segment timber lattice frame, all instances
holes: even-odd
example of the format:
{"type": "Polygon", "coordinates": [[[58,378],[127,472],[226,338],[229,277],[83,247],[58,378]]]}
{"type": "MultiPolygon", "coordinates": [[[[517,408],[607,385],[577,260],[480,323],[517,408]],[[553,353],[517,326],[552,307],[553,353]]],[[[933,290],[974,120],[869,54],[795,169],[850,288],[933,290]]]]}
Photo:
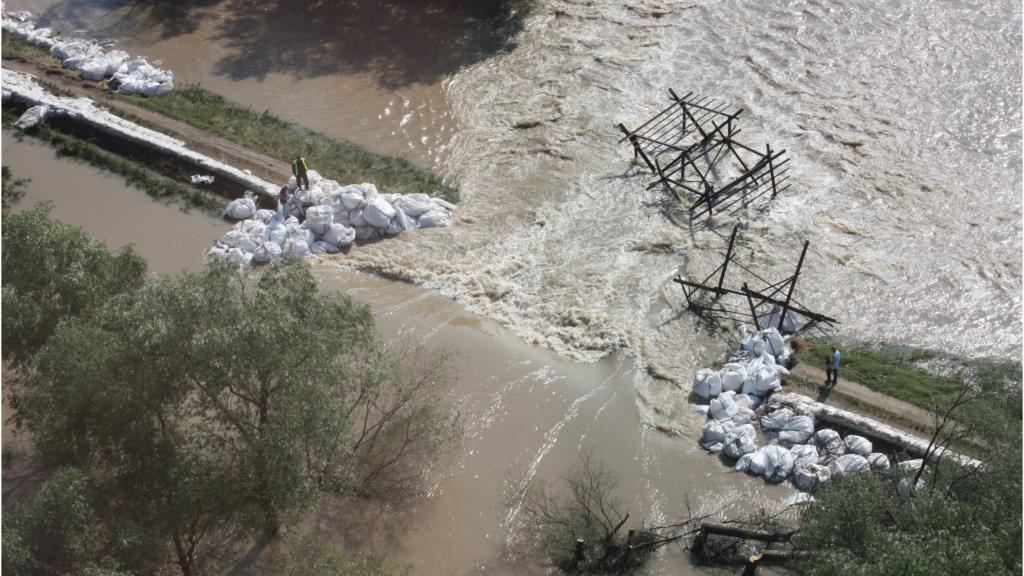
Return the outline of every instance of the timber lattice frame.
{"type": "Polygon", "coordinates": [[[677,275],[673,280],[681,286],[689,309],[700,315],[718,320],[745,321],[748,315],[757,329],[776,327],[780,333],[798,333],[816,326],[834,327],[838,320],[811,310],[794,298],[794,292],[810,242],[805,240],[794,274],[776,282],[763,278],[737,261],[734,248],[739,226],[733,228],[722,263],[702,280],[695,282],[677,275]],[[751,279],[742,282],[738,288],[726,286],[726,275],[730,268],[730,264],[746,273],[751,279]],[[803,318],[804,322],[796,326],[794,330],[784,329],[789,313],[803,318]],[[777,313],[778,317],[777,326],[766,325],[777,313]],[[737,297],[748,306],[734,303],[737,297]],[[757,282],[754,289],[749,286],[752,282],[757,282]]]}
{"type": "Polygon", "coordinates": [[[783,158],[786,150],[776,151],[767,143],[763,152],[735,140],[740,131],[737,120],[744,110],[732,108],[726,103],[704,97],[697,97],[691,92],[681,98],[669,88],[672,104],[632,131],[619,122],[618,127],[624,135],[620,142],[629,141],[633,148],[635,157],[641,158],[658,179],[648,185],[648,189],[661,185],[688,207],[691,220],[711,217],[713,213],[731,214],[774,197],[788,188],[788,158],[783,158]]]}

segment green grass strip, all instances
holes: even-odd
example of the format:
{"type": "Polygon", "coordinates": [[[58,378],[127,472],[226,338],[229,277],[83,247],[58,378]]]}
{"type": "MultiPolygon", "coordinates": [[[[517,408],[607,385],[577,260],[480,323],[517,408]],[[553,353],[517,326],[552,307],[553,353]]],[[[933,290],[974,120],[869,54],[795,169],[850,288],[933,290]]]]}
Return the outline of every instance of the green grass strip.
{"type": "MultiPolygon", "coordinates": [[[[960,388],[964,373],[970,373],[992,377],[1007,374],[1014,369],[1014,363],[991,360],[964,360],[917,348],[879,344],[860,344],[852,346],[839,348],[841,355],[840,377],[856,382],[876,391],[929,410],[945,407],[960,388]],[[950,375],[932,374],[917,364],[927,360],[941,360],[951,366],[950,375]]],[[[831,344],[821,341],[808,341],[808,345],[798,350],[796,354],[797,361],[824,369],[825,362],[830,353],[831,344]]]]}
{"type": "MultiPolygon", "coordinates": [[[[143,190],[152,198],[168,203],[176,203],[185,211],[196,208],[214,216],[221,216],[227,200],[174,181],[136,163],[104,150],[95,144],[74,136],[61,132],[46,124],[41,124],[20,133],[45,141],[54,147],[58,155],[78,159],[94,166],[122,176],[127,184],[143,190]]],[[[4,106],[3,111],[3,125],[9,125],[19,117],[11,108],[4,106]]]]}
{"type": "Polygon", "coordinates": [[[439,176],[414,165],[406,159],[377,154],[347,141],[331,137],[294,123],[287,122],[267,112],[260,113],[237,105],[197,85],[179,87],[165,96],[150,98],[131,96],[125,98],[140,106],[186,123],[289,164],[296,154],[303,154],[311,168],[342,183],[372,182],[384,191],[406,193],[421,192],[439,196],[451,202],[458,202],[459,194],[456,188],[443,184],[439,176]]]}

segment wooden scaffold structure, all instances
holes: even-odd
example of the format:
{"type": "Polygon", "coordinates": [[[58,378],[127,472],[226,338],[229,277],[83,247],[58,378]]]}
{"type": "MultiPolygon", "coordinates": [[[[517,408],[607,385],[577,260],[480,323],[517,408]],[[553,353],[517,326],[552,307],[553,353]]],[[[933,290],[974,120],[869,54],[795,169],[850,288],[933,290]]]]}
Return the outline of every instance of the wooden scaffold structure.
{"type": "Polygon", "coordinates": [[[635,157],[640,158],[658,178],[646,187],[650,189],[660,185],[688,206],[691,221],[710,217],[714,214],[731,214],[774,197],[788,188],[788,158],[783,159],[786,150],[776,151],[769,144],[761,151],[735,140],[740,131],[737,120],[744,110],[733,109],[726,103],[705,97],[697,97],[691,92],[681,98],[670,88],[671,104],[633,131],[620,122],[617,127],[625,134],[619,143],[629,141],[633,148],[635,157]]]}
{"type": "Polygon", "coordinates": [[[793,297],[810,242],[805,241],[793,274],[775,282],[765,279],[736,260],[736,254],[734,248],[739,228],[738,224],[733,229],[721,264],[700,281],[692,281],[681,276],[674,277],[673,281],[681,286],[689,309],[707,318],[744,322],[749,318],[757,329],[776,327],[780,333],[797,333],[815,327],[831,327],[839,323],[836,319],[811,310],[793,297]],[[731,266],[741,270],[749,279],[732,286],[727,285],[726,278],[731,266]],[[736,304],[738,298],[742,303],[736,304]]]}

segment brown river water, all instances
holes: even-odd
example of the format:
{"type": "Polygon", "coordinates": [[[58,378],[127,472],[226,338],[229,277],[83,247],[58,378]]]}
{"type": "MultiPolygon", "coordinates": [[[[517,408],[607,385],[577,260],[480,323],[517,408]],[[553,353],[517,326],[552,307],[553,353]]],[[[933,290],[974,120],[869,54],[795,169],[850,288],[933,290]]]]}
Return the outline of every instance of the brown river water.
{"type": "MultiPolygon", "coordinates": [[[[318,263],[313,267],[323,290],[343,292],[375,310],[380,336],[386,341],[411,339],[438,351],[454,353],[454,377],[446,401],[464,417],[465,438],[430,471],[429,495],[404,504],[356,503],[322,506],[307,521],[320,539],[351,549],[377,552],[396,562],[412,565],[416,574],[537,573],[541,568],[512,556],[521,479],[558,481],[586,449],[607,465],[619,480],[618,495],[634,517],[658,525],[686,514],[686,499],[696,511],[720,510],[729,517],[764,506],[782,507],[792,488],[770,485],[725,468],[719,460],[696,447],[696,437],[669,437],[641,421],[635,380],[644,377],[625,354],[615,353],[594,364],[579,364],[524,341],[494,322],[469,312],[447,298],[429,294],[419,287],[318,263]]],[[[49,147],[3,132],[3,161],[17,177],[32,178],[15,212],[43,201],[53,203],[53,217],[78,226],[115,249],[131,243],[148,261],[154,273],[174,273],[202,266],[204,249],[227,228],[220,220],[153,201],[116,177],[72,160],[57,158],[49,147]]],[[[16,498],[44,476],[21,463],[4,474],[4,494],[16,498]]],[[[672,547],[658,556],[651,569],[654,574],[693,574],[685,553],[672,547]]],[[[5,446],[11,441],[11,427],[5,427],[5,446]]]]}

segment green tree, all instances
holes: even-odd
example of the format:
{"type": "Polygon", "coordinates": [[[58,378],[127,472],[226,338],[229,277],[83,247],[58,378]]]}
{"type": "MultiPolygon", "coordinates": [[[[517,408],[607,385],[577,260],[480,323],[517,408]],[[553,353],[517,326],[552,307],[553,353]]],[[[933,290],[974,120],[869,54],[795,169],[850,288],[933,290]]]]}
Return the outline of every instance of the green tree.
{"type": "Polygon", "coordinates": [[[253,526],[269,535],[312,505],[319,494],[374,493],[373,487],[404,478],[435,450],[455,437],[458,428],[440,410],[436,385],[443,382],[443,355],[410,367],[411,354],[384,350],[376,339],[371,313],[342,295],[321,295],[306,265],[292,260],[265,268],[259,276],[216,264],[200,273],[154,279],[141,289],[119,295],[85,317],[62,324],[37,356],[36,373],[26,390],[21,409],[39,451],[51,460],[76,462],[116,497],[109,507],[168,540],[183,574],[192,574],[203,543],[212,534],[236,535],[253,526]]]}
{"type": "Polygon", "coordinates": [[[9,208],[23,197],[24,193],[24,185],[29,181],[21,178],[15,178],[7,165],[2,166],[2,210],[5,214],[9,208]]]}
{"type": "Polygon", "coordinates": [[[155,565],[151,558],[147,564],[138,563],[139,559],[146,558],[137,535],[123,529],[110,531],[98,530],[100,519],[93,505],[89,480],[82,472],[67,466],[56,471],[30,499],[18,503],[12,511],[3,515],[3,566],[6,572],[26,576],[73,575],[78,576],[114,576],[128,573],[120,568],[125,558],[135,559],[135,567],[152,569],[155,565]]]}
{"type": "Polygon", "coordinates": [[[937,445],[970,435],[983,441],[982,467],[965,468],[947,459],[933,459],[921,475],[917,470],[845,477],[824,487],[806,512],[801,530],[793,542],[798,548],[814,552],[813,560],[802,565],[800,573],[815,576],[834,575],[1021,574],[1021,413],[1020,364],[995,369],[990,366],[978,368],[959,394],[957,410],[941,421],[943,433],[935,441],[937,445]],[[901,496],[897,488],[901,482],[912,485],[919,475],[924,484],[910,495],[901,496]]]}
{"type": "Polygon", "coordinates": [[[141,287],[146,275],[146,262],[129,247],[113,253],[101,243],[90,238],[78,228],[49,219],[47,206],[38,206],[30,210],[3,218],[2,233],[2,300],[2,342],[4,359],[22,364],[31,359],[32,355],[50,336],[60,321],[76,316],[96,307],[115,295],[141,287]]]}

